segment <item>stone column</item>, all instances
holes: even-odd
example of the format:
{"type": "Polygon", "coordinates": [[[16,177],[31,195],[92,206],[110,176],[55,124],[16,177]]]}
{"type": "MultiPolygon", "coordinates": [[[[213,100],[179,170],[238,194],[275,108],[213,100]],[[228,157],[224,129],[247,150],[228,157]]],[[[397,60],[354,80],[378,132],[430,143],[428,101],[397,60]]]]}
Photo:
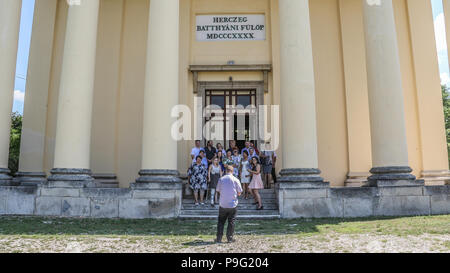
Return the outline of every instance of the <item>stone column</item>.
{"type": "MultiPolygon", "coordinates": [[[[450,176],[443,108],[441,88],[439,74],[439,68],[436,48],[433,17],[432,12],[432,5],[430,1],[408,1],[408,10],[411,40],[417,99],[418,117],[422,158],[422,177],[427,185],[443,185],[450,182],[450,176]]],[[[449,1],[444,1],[446,9],[449,1]]]]}
{"type": "Polygon", "coordinates": [[[310,25],[309,0],[279,0],[281,67],[281,92],[280,96],[281,104],[281,128],[283,151],[283,168],[281,172],[281,182],[323,182],[318,167],[318,159],[315,98],[315,84],[311,32],[310,25]]]}
{"type": "MultiPolygon", "coordinates": [[[[446,37],[447,45],[447,49],[449,53],[450,51],[450,0],[442,0],[443,4],[443,8],[445,21],[446,37]]],[[[450,65],[450,53],[448,56],[448,61],[450,65]]]]}
{"type": "Polygon", "coordinates": [[[179,0],[151,0],[150,6],[148,29],[146,76],[144,95],[143,139],[142,148],[142,166],[137,184],[144,182],[179,182],[177,167],[177,142],[172,138],[171,129],[176,118],[171,117],[171,109],[178,104],[179,78],[179,0]]]}
{"type": "Polygon", "coordinates": [[[91,128],[93,93],[94,89],[95,65],[99,0],[82,0],[80,5],[69,5],[60,87],[58,105],[54,166],[48,181],[56,181],[85,182],[91,182],[90,159],[91,128]]]}
{"type": "Polygon", "coordinates": [[[371,1],[362,0],[365,30],[365,37],[368,81],[372,150],[372,169],[368,184],[372,186],[408,181],[415,181],[415,177],[411,173],[413,169],[409,168],[404,110],[404,102],[395,21],[392,0],[382,0],[374,5],[371,1]]]}
{"type": "Polygon", "coordinates": [[[46,175],[44,171],[44,155],[47,115],[48,93],[49,91],[53,46],[57,0],[48,0],[46,1],[36,1],[34,10],[33,29],[29,54],[29,60],[26,87],[26,99],[24,105],[19,165],[19,171],[16,175],[16,181],[21,183],[21,185],[40,184],[46,181],[46,175]]]}
{"type": "Polygon", "coordinates": [[[361,12],[362,4],[360,0],[340,0],[339,4],[341,28],[344,69],[346,96],[347,128],[348,144],[349,170],[344,186],[355,187],[360,187],[368,178],[372,163],[371,155],[370,124],[367,83],[367,79],[363,17],[361,12]]]}
{"type": "Polygon", "coordinates": [[[10,133],[11,125],[11,115],[13,102],[15,77],[17,56],[20,21],[22,0],[0,0],[0,184],[10,183],[11,179],[8,167],[10,133]]]}

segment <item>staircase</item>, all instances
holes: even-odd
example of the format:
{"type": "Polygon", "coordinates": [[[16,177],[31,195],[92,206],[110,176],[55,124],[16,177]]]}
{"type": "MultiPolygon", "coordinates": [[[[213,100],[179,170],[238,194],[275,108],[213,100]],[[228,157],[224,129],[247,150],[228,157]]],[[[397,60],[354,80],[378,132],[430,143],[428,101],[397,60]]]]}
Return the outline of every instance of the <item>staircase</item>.
{"type": "MultiPolygon", "coordinates": [[[[278,206],[278,203],[274,189],[265,189],[259,191],[260,193],[264,208],[263,210],[257,210],[257,205],[253,205],[254,201],[253,197],[249,195],[249,199],[245,200],[243,196],[239,197],[238,214],[236,219],[279,219],[280,217],[278,206]]],[[[203,220],[216,220],[218,216],[219,206],[211,207],[209,197],[204,206],[195,206],[193,196],[185,196],[183,199],[181,211],[179,217],[180,219],[203,220]]]]}

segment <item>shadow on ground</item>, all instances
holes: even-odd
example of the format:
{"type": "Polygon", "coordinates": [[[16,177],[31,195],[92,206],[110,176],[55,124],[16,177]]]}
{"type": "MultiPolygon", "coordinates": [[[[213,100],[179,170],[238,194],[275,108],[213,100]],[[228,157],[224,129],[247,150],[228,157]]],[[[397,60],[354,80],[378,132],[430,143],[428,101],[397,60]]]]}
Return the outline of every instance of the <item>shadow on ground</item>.
{"type": "Polygon", "coordinates": [[[184,243],[181,245],[193,247],[204,246],[212,245],[216,244],[215,242],[211,241],[197,240],[195,240],[190,242],[184,243]]]}

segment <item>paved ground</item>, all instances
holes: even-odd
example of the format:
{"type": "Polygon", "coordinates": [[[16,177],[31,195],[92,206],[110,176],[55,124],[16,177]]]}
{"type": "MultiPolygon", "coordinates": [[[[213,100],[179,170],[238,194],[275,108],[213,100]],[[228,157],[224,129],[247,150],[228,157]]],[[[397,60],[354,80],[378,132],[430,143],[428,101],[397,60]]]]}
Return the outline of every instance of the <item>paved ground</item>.
{"type": "Polygon", "coordinates": [[[239,222],[237,228],[236,242],[231,244],[213,244],[215,221],[189,221],[167,220],[163,221],[147,220],[131,221],[119,220],[71,219],[45,218],[0,217],[0,252],[201,252],[236,252],[240,253],[283,252],[443,252],[450,253],[450,216],[432,216],[428,217],[411,217],[401,218],[341,220],[336,219],[308,220],[244,221],[239,222]]]}

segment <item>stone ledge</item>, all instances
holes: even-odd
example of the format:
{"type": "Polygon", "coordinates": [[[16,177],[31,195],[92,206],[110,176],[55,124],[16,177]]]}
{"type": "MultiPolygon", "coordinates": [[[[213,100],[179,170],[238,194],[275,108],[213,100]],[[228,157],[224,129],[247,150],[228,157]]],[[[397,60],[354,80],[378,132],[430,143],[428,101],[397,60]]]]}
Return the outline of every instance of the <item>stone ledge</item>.
{"type": "Polygon", "coordinates": [[[423,194],[423,187],[416,187],[410,186],[408,187],[380,187],[379,190],[379,195],[382,196],[422,196],[423,194]]]}
{"type": "Polygon", "coordinates": [[[431,209],[431,214],[450,214],[450,195],[436,195],[430,197],[431,209]]]}
{"type": "Polygon", "coordinates": [[[172,198],[176,196],[176,192],[173,190],[134,190],[131,196],[135,199],[165,199],[172,198]]]}
{"type": "MultiPolygon", "coordinates": [[[[114,189],[70,188],[56,188],[41,186],[12,186],[0,187],[0,215],[36,215],[78,217],[113,218],[173,218],[179,215],[181,207],[181,185],[170,185],[162,183],[149,183],[153,187],[138,189],[114,189]]],[[[400,187],[358,188],[327,188],[321,181],[320,187],[313,188],[302,182],[294,183],[280,183],[295,187],[277,188],[280,212],[283,218],[343,217],[394,216],[439,214],[450,214],[450,186],[400,187]]]]}
{"type": "Polygon", "coordinates": [[[7,214],[12,215],[33,215],[35,211],[35,203],[36,195],[32,193],[26,191],[18,190],[10,190],[6,198],[6,210],[7,214]]]}
{"type": "Polygon", "coordinates": [[[329,191],[329,197],[334,198],[372,198],[378,195],[378,188],[368,187],[353,188],[349,187],[341,187],[339,188],[330,188],[329,191]]]}
{"type": "Polygon", "coordinates": [[[41,188],[40,194],[41,196],[58,197],[80,197],[80,189],[76,188],[41,188]]]}
{"type": "Polygon", "coordinates": [[[7,215],[7,203],[6,205],[7,199],[7,195],[0,195],[0,215],[7,215]]]}
{"type": "Polygon", "coordinates": [[[93,197],[112,198],[131,198],[132,196],[132,190],[129,188],[84,188],[80,190],[80,196],[83,197],[93,197]]]}
{"type": "Polygon", "coordinates": [[[369,181],[369,185],[375,187],[380,187],[378,188],[385,187],[420,187],[424,186],[424,180],[405,180],[401,179],[397,180],[380,180],[382,179],[374,181],[369,181]]]}
{"type": "Polygon", "coordinates": [[[343,201],[342,199],[332,198],[317,198],[315,199],[314,200],[314,217],[319,218],[342,218],[344,215],[343,201]]]}
{"type": "Polygon", "coordinates": [[[374,199],[374,216],[398,216],[421,215],[428,215],[431,213],[430,200],[430,196],[382,196],[374,199]]]}
{"type": "Polygon", "coordinates": [[[109,198],[91,198],[91,217],[98,218],[118,218],[119,216],[119,199],[109,198]]]}
{"type": "Polygon", "coordinates": [[[119,201],[119,218],[134,219],[140,219],[149,218],[150,214],[149,209],[149,201],[144,199],[138,199],[140,200],[132,199],[122,199],[120,200],[119,201]]]}
{"type": "Polygon", "coordinates": [[[346,198],[343,200],[344,204],[343,203],[344,216],[345,218],[366,217],[372,216],[374,215],[373,206],[373,198],[346,198]]]}
{"type": "Polygon", "coordinates": [[[450,185],[446,185],[442,186],[424,186],[423,190],[423,194],[427,196],[430,195],[450,195],[450,185]]]}
{"type": "Polygon", "coordinates": [[[305,189],[291,189],[287,190],[283,189],[283,195],[285,199],[300,199],[319,198],[326,198],[328,194],[326,188],[321,189],[317,189],[307,188],[305,189]]]}
{"type": "Polygon", "coordinates": [[[277,186],[279,189],[309,189],[324,188],[328,188],[330,187],[330,183],[328,182],[279,182],[278,181],[277,186]]]}
{"type": "Polygon", "coordinates": [[[36,209],[35,211],[36,215],[51,216],[60,216],[62,213],[62,197],[37,197],[36,200],[36,209]]]}
{"type": "Polygon", "coordinates": [[[132,183],[131,185],[131,189],[134,190],[142,189],[143,190],[182,190],[182,184],[181,182],[177,183],[159,182],[145,183],[139,182],[141,183],[132,183]]]}
{"type": "Polygon", "coordinates": [[[60,180],[56,181],[48,181],[42,185],[45,188],[91,188],[95,188],[95,184],[92,179],[92,181],[65,181],[60,180]]]}
{"type": "Polygon", "coordinates": [[[91,214],[90,208],[91,208],[90,202],[90,198],[81,198],[67,197],[62,199],[62,216],[75,217],[89,217],[91,214]]]}

